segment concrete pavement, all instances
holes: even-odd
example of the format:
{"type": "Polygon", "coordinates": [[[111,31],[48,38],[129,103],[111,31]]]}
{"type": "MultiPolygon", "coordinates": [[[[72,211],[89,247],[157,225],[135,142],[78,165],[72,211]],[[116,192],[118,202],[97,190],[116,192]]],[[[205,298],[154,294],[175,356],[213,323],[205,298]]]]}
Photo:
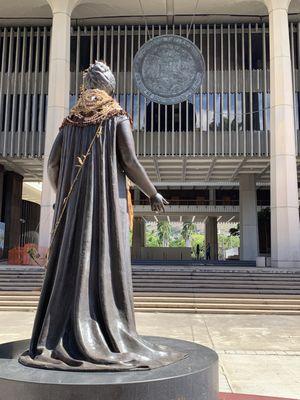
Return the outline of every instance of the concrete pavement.
{"type": "MultiPolygon", "coordinates": [[[[211,347],[220,355],[220,391],[282,397],[300,399],[300,316],[246,315],[173,314],[163,313],[136,313],[137,326],[140,334],[147,335],[163,336],[193,341],[211,347]]],[[[30,312],[0,312],[0,342],[6,342],[30,337],[34,315],[30,312]]]]}

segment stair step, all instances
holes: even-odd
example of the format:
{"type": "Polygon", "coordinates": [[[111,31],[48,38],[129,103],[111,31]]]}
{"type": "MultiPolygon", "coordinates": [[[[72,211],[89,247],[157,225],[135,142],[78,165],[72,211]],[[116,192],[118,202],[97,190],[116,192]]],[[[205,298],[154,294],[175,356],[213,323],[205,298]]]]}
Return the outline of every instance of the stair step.
{"type": "Polygon", "coordinates": [[[213,276],[209,277],[202,278],[194,277],[182,277],[179,279],[175,279],[171,276],[167,277],[137,277],[139,278],[133,276],[133,282],[174,282],[172,283],[181,282],[185,282],[189,283],[196,282],[231,282],[235,283],[244,282],[258,282],[264,284],[271,282],[276,284],[281,283],[285,284],[292,282],[300,284],[300,279],[293,278],[285,279],[275,279],[271,276],[267,279],[263,279],[251,277],[246,277],[237,279],[233,279],[230,277],[223,277],[217,278],[213,276]]]}
{"type": "Polygon", "coordinates": [[[33,278],[29,279],[17,278],[1,279],[0,277],[0,285],[5,284],[12,282],[18,283],[23,282],[27,284],[28,283],[35,282],[41,284],[43,284],[44,280],[44,278],[33,278]]]}
{"type": "Polygon", "coordinates": [[[300,279],[300,273],[290,273],[259,273],[259,274],[248,272],[243,274],[227,271],[221,272],[223,273],[213,272],[206,273],[200,272],[183,272],[181,273],[177,271],[175,272],[169,271],[163,272],[157,271],[149,271],[147,272],[142,272],[138,273],[136,272],[132,272],[133,277],[138,278],[144,277],[147,278],[151,277],[158,278],[156,277],[162,278],[166,278],[170,277],[179,278],[185,277],[192,278],[197,277],[202,278],[211,277],[222,278],[226,277],[231,278],[240,278],[242,279],[247,278],[249,279],[253,277],[259,279],[270,279],[270,277],[276,279],[300,279]]]}
{"type": "MultiPolygon", "coordinates": [[[[141,292],[136,290],[135,289],[134,294],[135,297],[141,296],[142,297],[171,297],[175,298],[179,297],[183,297],[204,298],[202,297],[211,298],[232,298],[232,293],[216,293],[211,291],[200,293],[202,292],[195,292],[193,291],[189,293],[182,291],[179,293],[173,292],[169,292],[145,291],[141,292]]],[[[234,293],[234,298],[240,299],[247,298],[253,298],[255,299],[260,298],[271,299],[269,298],[288,299],[300,299],[300,294],[278,294],[276,291],[276,294],[258,293],[234,293]]]]}
{"type": "MultiPolygon", "coordinates": [[[[284,282],[273,282],[271,281],[265,282],[246,280],[235,281],[223,280],[211,280],[207,281],[203,280],[188,280],[172,281],[171,279],[167,280],[151,280],[146,279],[139,281],[133,280],[133,284],[137,286],[140,285],[149,285],[147,286],[155,285],[172,286],[187,285],[190,287],[200,285],[228,285],[243,286],[250,285],[271,286],[284,286],[288,283],[284,282]]],[[[291,281],[287,284],[300,287],[300,282],[295,282],[291,281]]]]}
{"type": "MultiPolygon", "coordinates": [[[[280,294],[276,293],[275,295],[271,294],[261,293],[255,293],[251,294],[243,293],[234,293],[234,298],[237,299],[249,298],[254,299],[271,299],[275,297],[277,299],[300,299],[300,294],[280,294]]],[[[216,298],[216,296],[221,299],[226,298],[232,298],[232,293],[219,293],[213,292],[197,293],[189,292],[191,293],[181,292],[179,297],[208,298],[216,298]]],[[[177,293],[165,292],[152,292],[146,291],[142,292],[134,291],[134,296],[137,297],[162,297],[175,298],[175,299],[179,296],[177,293]]],[[[17,289],[18,290],[4,291],[0,291],[1,296],[11,295],[20,297],[22,296],[39,295],[40,290],[28,291],[29,290],[24,291],[17,289]]]]}
{"type": "Polygon", "coordinates": [[[273,288],[267,289],[251,288],[253,289],[245,288],[234,288],[236,289],[228,288],[212,288],[214,287],[206,288],[196,288],[190,289],[185,287],[181,288],[169,288],[156,288],[150,287],[152,288],[137,288],[133,291],[143,292],[147,292],[151,289],[151,292],[169,293],[172,292],[175,294],[187,293],[191,294],[192,293],[204,294],[209,293],[221,293],[234,294],[232,293],[241,294],[266,294],[275,295],[279,294],[292,295],[299,295],[300,291],[291,289],[275,289],[273,288]]]}
{"type": "Polygon", "coordinates": [[[265,282],[248,280],[246,281],[216,280],[183,280],[173,281],[172,279],[166,280],[146,280],[148,279],[141,280],[137,280],[133,279],[133,283],[135,286],[142,285],[159,285],[170,286],[177,285],[175,286],[184,285],[194,286],[197,285],[224,285],[241,286],[254,285],[266,287],[269,286],[275,287],[288,286],[295,286],[300,288],[300,282],[291,281],[287,282],[277,281],[272,281],[272,280],[265,282]]]}
{"type": "Polygon", "coordinates": [[[21,286],[27,287],[30,286],[35,286],[40,288],[43,286],[43,282],[30,282],[32,281],[27,282],[21,281],[17,281],[19,282],[9,282],[1,283],[0,281],[0,288],[4,288],[10,286],[8,287],[13,287],[15,286],[17,288],[21,286]]]}
{"type": "Polygon", "coordinates": [[[0,269],[0,276],[17,276],[15,275],[24,276],[44,276],[45,274],[45,272],[37,271],[34,272],[30,271],[11,271],[7,270],[3,271],[0,269]]]}
{"type": "Polygon", "coordinates": [[[285,277],[294,276],[299,278],[300,272],[266,272],[265,271],[259,272],[249,271],[249,270],[241,272],[239,271],[221,270],[223,271],[208,271],[198,270],[200,271],[192,270],[166,270],[162,271],[158,270],[144,270],[139,271],[133,270],[132,273],[135,276],[169,276],[213,276],[213,275],[218,276],[225,276],[227,275],[239,277],[250,276],[265,277],[270,276],[281,277],[279,276],[285,277]]]}
{"type": "Polygon", "coordinates": [[[0,274],[0,279],[31,279],[35,278],[42,279],[44,278],[44,274],[0,274]]]}
{"type": "Polygon", "coordinates": [[[175,284],[185,284],[208,283],[206,284],[212,283],[219,284],[223,283],[232,284],[257,284],[266,285],[270,284],[279,285],[285,285],[294,284],[300,286],[300,280],[296,279],[272,279],[272,277],[263,280],[259,279],[248,278],[242,279],[231,279],[227,278],[221,279],[215,279],[214,277],[201,279],[197,278],[189,278],[173,279],[172,277],[166,278],[159,278],[155,279],[151,278],[138,278],[133,277],[133,282],[136,284],[150,283],[155,284],[159,283],[164,284],[164,283],[175,284]]]}
{"type": "Polygon", "coordinates": [[[21,297],[15,296],[0,296],[0,305],[2,301],[3,302],[7,302],[5,301],[14,302],[22,303],[25,301],[31,301],[38,302],[40,297],[41,296],[37,295],[35,296],[25,296],[21,297]]]}
{"type": "Polygon", "coordinates": [[[6,300],[4,301],[0,300],[0,306],[32,306],[36,307],[38,303],[38,299],[36,300],[30,301],[26,299],[27,300],[18,301],[6,300]]]}
{"type": "Polygon", "coordinates": [[[181,280],[189,280],[187,281],[196,280],[220,280],[245,281],[249,280],[260,281],[264,282],[272,280],[273,281],[293,281],[300,282],[300,275],[288,275],[290,274],[280,275],[270,274],[266,276],[264,275],[258,275],[246,274],[242,276],[237,276],[227,273],[223,275],[208,274],[204,275],[193,274],[195,275],[187,274],[177,275],[169,274],[159,275],[149,274],[150,275],[139,274],[141,275],[135,274],[132,275],[133,280],[168,280],[170,279],[174,281],[181,280]]]}
{"type": "Polygon", "coordinates": [[[199,309],[177,308],[172,309],[166,308],[159,308],[161,309],[150,308],[136,307],[136,312],[146,312],[169,313],[197,313],[202,314],[200,313],[207,314],[261,314],[284,315],[300,315],[300,310],[254,310],[256,309],[251,310],[235,309],[236,308],[228,309],[199,309]]]}
{"type": "Polygon", "coordinates": [[[26,278],[20,277],[22,278],[18,277],[3,278],[3,280],[0,276],[0,285],[3,281],[3,283],[12,282],[23,282],[27,283],[34,282],[43,282],[44,280],[44,278],[42,277],[26,278]]]}
{"type": "Polygon", "coordinates": [[[27,277],[34,276],[45,276],[45,272],[39,272],[21,271],[1,271],[0,269],[0,277],[3,277],[8,276],[6,277],[15,276],[29,276],[27,277]]]}
{"type": "Polygon", "coordinates": [[[287,278],[292,277],[299,278],[300,274],[300,270],[296,270],[299,272],[293,272],[290,270],[283,272],[274,270],[266,272],[264,271],[259,272],[255,272],[251,270],[247,270],[242,272],[234,270],[224,270],[220,271],[212,270],[208,271],[204,270],[195,271],[189,270],[188,271],[182,270],[169,270],[163,271],[157,270],[153,270],[137,271],[133,270],[132,272],[133,276],[195,276],[216,276],[221,277],[226,276],[245,277],[249,277],[253,276],[258,277],[266,277],[270,276],[287,278]]]}
{"type": "Polygon", "coordinates": [[[42,289],[41,288],[40,286],[22,286],[18,287],[16,286],[8,287],[10,286],[2,287],[0,285],[0,294],[6,291],[12,291],[12,292],[20,290],[22,292],[26,291],[31,292],[31,291],[38,292],[42,289]]]}
{"type": "Polygon", "coordinates": [[[272,304],[240,304],[211,303],[207,304],[201,303],[181,303],[179,302],[175,303],[141,302],[135,302],[135,307],[150,308],[155,308],[159,309],[164,308],[168,308],[172,309],[175,308],[206,309],[232,309],[232,308],[245,310],[249,309],[262,310],[299,310],[300,313],[300,304],[287,304],[283,305],[279,304],[274,305],[272,304]]]}
{"type": "Polygon", "coordinates": [[[6,303],[8,304],[17,303],[18,305],[21,304],[33,302],[35,304],[37,304],[38,303],[40,298],[38,297],[25,297],[21,299],[19,299],[15,297],[11,298],[12,297],[8,297],[4,298],[0,298],[0,304],[6,303]]]}
{"type": "Polygon", "coordinates": [[[27,311],[36,311],[36,307],[34,306],[28,306],[24,307],[20,306],[1,306],[0,304],[0,311],[18,311],[22,312],[27,311]]]}
{"type": "MultiPolygon", "coordinates": [[[[238,307],[244,307],[253,306],[262,307],[266,306],[277,307],[281,308],[286,306],[291,307],[300,307],[300,301],[294,300],[290,300],[286,299],[285,301],[281,300],[274,299],[270,300],[256,299],[246,299],[242,301],[235,299],[209,299],[201,298],[196,300],[189,298],[178,298],[174,299],[166,298],[139,298],[134,297],[135,303],[139,304],[143,304],[146,306],[155,304],[160,307],[166,305],[171,307],[179,305],[182,306],[186,305],[189,306],[213,306],[220,305],[225,306],[234,304],[238,307]]],[[[32,303],[36,304],[39,300],[39,296],[33,297],[28,297],[22,298],[12,297],[6,296],[8,297],[0,297],[0,304],[7,303],[5,304],[17,305],[14,303],[21,304],[27,304],[32,303]]]]}
{"type": "Polygon", "coordinates": [[[243,299],[231,298],[208,298],[202,297],[198,298],[188,297],[173,297],[175,298],[169,297],[141,297],[133,296],[136,302],[170,303],[174,304],[181,303],[204,304],[202,303],[213,304],[211,303],[229,304],[237,304],[241,305],[254,304],[270,304],[275,305],[280,304],[284,305],[287,304],[291,304],[300,305],[300,299],[273,299],[275,298],[267,299],[263,299],[259,298],[255,299],[251,299],[247,298],[243,299]]]}
{"type": "MultiPolygon", "coordinates": [[[[258,306],[260,307],[265,306],[280,307],[291,306],[300,308],[300,300],[286,299],[251,299],[221,298],[200,298],[196,299],[192,298],[182,298],[178,297],[174,298],[136,297],[135,295],[134,299],[135,303],[148,305],[146,304],[155,304],[159,306],[167,305],[171,307],[178,305],[198,306],[215,305],[220,305],[224,306],[228,305],[236,304],[237,307],[258,306]]],[[[32,302],[36,304],[39,300],[39,295],[34,296],[29,296],[22,298],[14,296],[0,296],[0,304],[5,303],[15,305],[14,303],[23,304],[32,302]]]]}
{"type": "MultiPolygon", "coordinates": [[[[300,315],[300,271],[261,269],[255,268],[246,263],[228,265],[220,263],[216,265],[206,266],[184,263],[177,267],[172,263],[163,267],[158,263],[150,267],[146,262],[144,266],[133,266],[134,307],[140,312],[205,313],[221,314],[271,314],[300,315]]],[[[0,266],[0,311],[36,311],[45,274],[44,269],[6,267],[3,270],[0,266]]]]}
{"type": "MultiPolygon", "coordinates": [[[[300,306],[266,307],[260,307],[257,305],[248,306],[248,307],[233,305],[228,304],[228,305],[213,304],[205,305],[201,304],[196,306],[193,304],[177,304],[173,306],[162,304],[154,304],[134,303],[135,309],[140,310],[158,312],[191,312],[224,313],[268,313],[279,314],[277,313],[286,314],[300,314],[300,306]]],[[[20,304],[12,302],[0,303],[0,311],[35,311],[37,307],[38,302],[25,302],[20,304]]]]}

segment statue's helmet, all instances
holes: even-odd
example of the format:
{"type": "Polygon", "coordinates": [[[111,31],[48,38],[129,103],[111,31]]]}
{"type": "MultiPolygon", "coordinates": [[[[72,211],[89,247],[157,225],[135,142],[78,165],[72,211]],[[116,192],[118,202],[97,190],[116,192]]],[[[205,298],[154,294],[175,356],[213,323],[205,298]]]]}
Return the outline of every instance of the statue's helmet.
{"type": "Polygon", "coordinates": [[[83,81],[84,89],[98,89],[106,91],[111,96],[115,91],[116,85],[116,81],[114,76],[111,70],[104,62],[100,61],[95,61],[95,63],[90,65],[90,67],[84,72],[83,77],[83,81]]]}

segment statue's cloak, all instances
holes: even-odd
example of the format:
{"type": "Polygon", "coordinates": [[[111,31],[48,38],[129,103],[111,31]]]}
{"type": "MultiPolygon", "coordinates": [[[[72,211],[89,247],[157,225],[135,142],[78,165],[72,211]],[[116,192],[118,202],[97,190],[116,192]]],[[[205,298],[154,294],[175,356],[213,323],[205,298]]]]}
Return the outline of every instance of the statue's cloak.
{"type": "MultiPolygon", "coordinates": [[[[184,357],[183,355],[147,342],[136,333],[134,316],[129,238],[129,223],[127,202],[126,177],[118,158],[116,139],[116,128],[121,118],[128,118],[124,115],[111,117],[103,123],[103,131],[94,144],[90,155],[87,159],[68,202],[50,249],[46,275],[36,317],[29,351],[20,357],[20,362],[25,365],[40,368],[69,370],[116,371],[135,369],[151,369],[172,363],[184,357]]],[[[74,124],[65,124],[61,129],[54,144],[50,157],[59,158],[58,188],[55,208],[54,227],[60,216],[71,185],[79,168],[77,157],[86,153],[98,127],[97,124],[82,126],[74,124]]]]}

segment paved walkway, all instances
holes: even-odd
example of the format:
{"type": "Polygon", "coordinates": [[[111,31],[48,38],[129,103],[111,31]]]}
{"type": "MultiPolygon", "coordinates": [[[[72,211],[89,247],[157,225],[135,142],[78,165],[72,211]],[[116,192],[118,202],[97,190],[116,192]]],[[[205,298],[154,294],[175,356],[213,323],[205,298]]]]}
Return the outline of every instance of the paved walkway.
{"type": "MultiPolygon", "coordinates": [[[[300,316],[245,315],[207,315],[185,314],[147,313],[137,313],[136,316],[138,329],[141,334],[163,336],[194,341],[210,347],[216,350],[220,358],[220,391],[225,392],[240,393],[282,397],[300,399],[300,316]]],[[[18,312],[0,312],[0,342],[6,342],[30,337],[34,314],[18,312]]]]}

